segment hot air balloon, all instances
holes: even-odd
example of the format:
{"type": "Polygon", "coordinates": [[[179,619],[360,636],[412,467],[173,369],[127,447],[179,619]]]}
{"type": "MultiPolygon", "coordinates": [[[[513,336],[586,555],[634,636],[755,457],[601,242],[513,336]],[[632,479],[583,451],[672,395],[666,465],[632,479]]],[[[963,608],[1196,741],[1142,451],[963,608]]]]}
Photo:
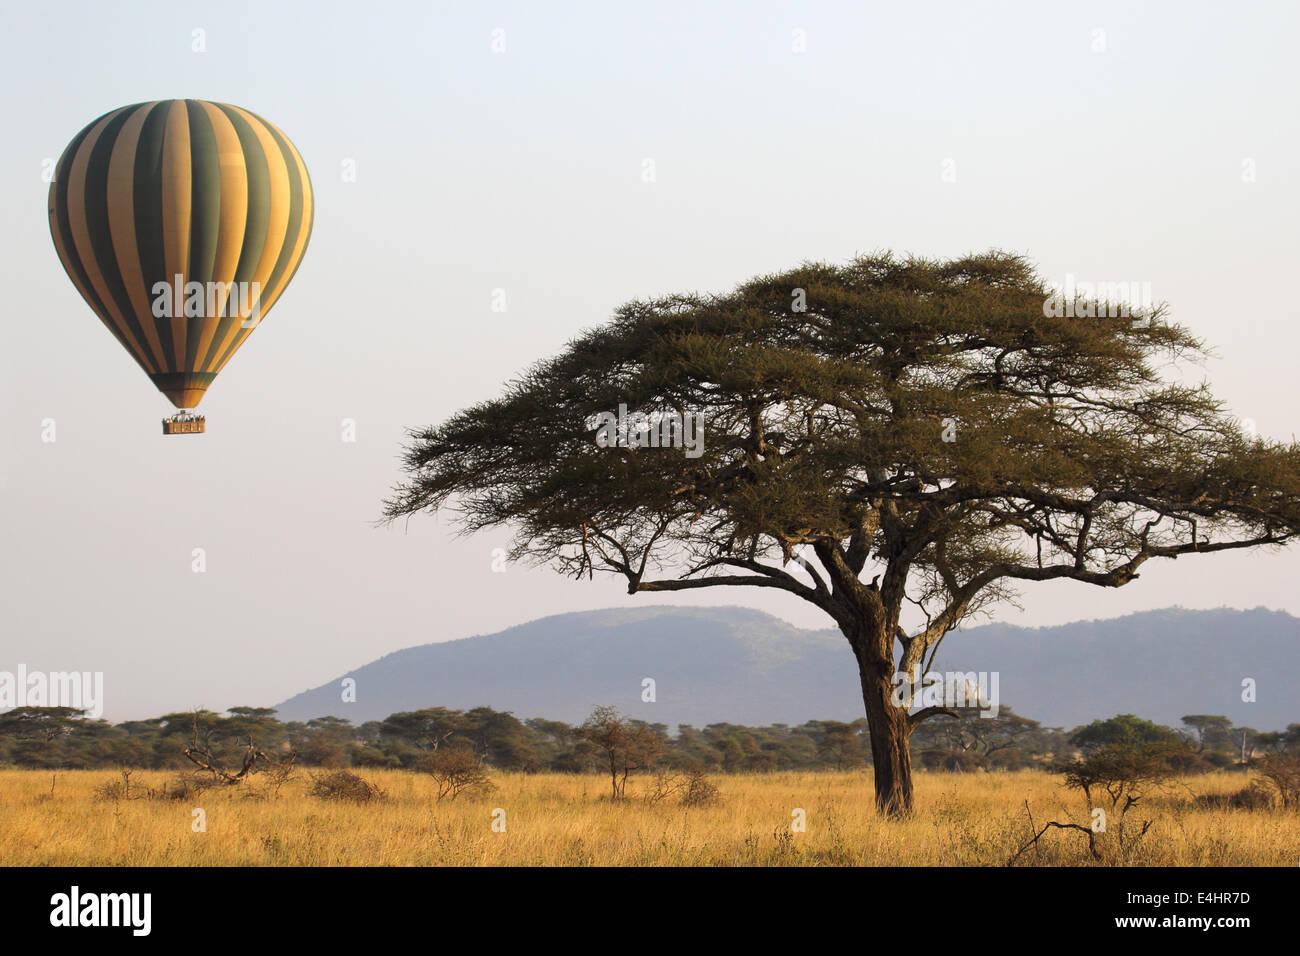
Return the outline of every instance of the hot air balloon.
{"type": "Polygon", "coordinates": [[[180,413],[163,421],[165,435],[204,431],[204,417],[192,412],[213,380],[273,306],[299,267],[308,243],[315,211],[308,170],[296,148],[277,127],[250,111],[226,104],[187,99],[140,103],[111,111],[83,128],[59,159],[49,194],[50,229],[58,255],[80,295],[180,413]]]}

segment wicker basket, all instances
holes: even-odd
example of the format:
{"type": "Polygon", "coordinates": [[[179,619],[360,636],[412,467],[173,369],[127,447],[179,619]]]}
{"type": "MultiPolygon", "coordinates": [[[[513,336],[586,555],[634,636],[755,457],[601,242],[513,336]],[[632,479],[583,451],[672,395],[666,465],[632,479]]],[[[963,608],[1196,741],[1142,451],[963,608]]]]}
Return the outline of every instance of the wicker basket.
{"type": "Polygon", "coordinates": [[[205,418],[185,420],[164,419],[162,423],[164,435],[204,433],[205,429],[205,418]]]}

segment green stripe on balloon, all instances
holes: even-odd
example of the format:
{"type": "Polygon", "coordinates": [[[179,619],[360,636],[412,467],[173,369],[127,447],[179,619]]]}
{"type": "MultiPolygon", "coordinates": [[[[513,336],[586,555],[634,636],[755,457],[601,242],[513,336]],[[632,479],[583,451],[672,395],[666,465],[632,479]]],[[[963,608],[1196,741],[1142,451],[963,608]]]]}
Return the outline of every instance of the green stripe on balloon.
{"type": "MultiPolygon", "coordinates": [[[[147,285],[146,294],[151,304],[154,298],[152,284],[159,281],[172,282],[172,277],[166,276],[161,179],[163,148],[167,114],[171,101],[161,101],[153,107],[142,125],[136,150],[134,176],[134,195],[136,238],[142,273],[147,285]]],[[[153,321],[158,332],[166,367],[163,371],[176,372],[174,339],[171,318],[158,319],[151,315],[147,319],[153,321]]]]}

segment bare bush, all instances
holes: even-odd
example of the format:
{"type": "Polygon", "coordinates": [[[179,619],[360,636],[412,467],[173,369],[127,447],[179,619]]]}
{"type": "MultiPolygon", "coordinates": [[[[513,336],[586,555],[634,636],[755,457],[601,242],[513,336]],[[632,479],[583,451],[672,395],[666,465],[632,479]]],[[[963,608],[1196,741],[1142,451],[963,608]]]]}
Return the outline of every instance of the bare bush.
{"type": "Polygon", "coordinates": [[[135,770],[128,768],[119,769],[120,780],[110,780],[94,788],[94,796],[96,800],[115,802],[124,799],[132,799],[130,779],[135,770]]]}
{"type": "Polygon", "coordinates": [[[1300,756],[1288,753],[1274,753],[1264,757],[1257,762],[1256,767],[1262,775],[1275,789],[1284,809],[1300,808],[1300,756]]]}
{"type": "Polygon", "coordinates": [[[682,775],[669,770],[662,770],[653,776],[650,789],[643,798],[647,804],[656,805],[681,790],[683,785],[682,775]]]}
{"type": "Polygon", "coordinates": [[[338,770],[312,776],[311,796],[328,800],[366,803],[383,799],[384,793],[380,787],[347,770],[338,770]]]}
{"type": "Polygon", "coordinates": [[[185,800],[193,798],[204,791],[220,785],[223,781],[209,777],[179,773],[159,787],[151,787],[132,784],[131,779],[136,772],[135,768],[120,768],[119,772],[120,780],[110,780],[94,788],[94,799],[117,802],[123,800],[185,800]]]}
{"type": "Polygon", "coordinates": [[[706,773],[702,768],[693,768],[682,772],[664,770],[654,775],[651,788],[644,797],[645,802],[651,805],[657,805],[670,797],[677,796],[680,805],[690,807],[708,806],[719,801],[719,789],[707,778],[706,773]]]}
{"type": "Polygon", "coordinates": [[[286,760],[272,762],[263,767],[263,773],[267,795],[274,799],[279,797],[280,791],[284,785],[294,778],[296,774],[296,769],[293,764],[293,755],[286,760]]]}
{"type": "Polygon", "coordinates": [[[712,805],[720,801],[720,793],[718,789],[706,776],[702,768],[688,771],[686,785],[680,801],[684,807],[699,807],[712,805]]]}

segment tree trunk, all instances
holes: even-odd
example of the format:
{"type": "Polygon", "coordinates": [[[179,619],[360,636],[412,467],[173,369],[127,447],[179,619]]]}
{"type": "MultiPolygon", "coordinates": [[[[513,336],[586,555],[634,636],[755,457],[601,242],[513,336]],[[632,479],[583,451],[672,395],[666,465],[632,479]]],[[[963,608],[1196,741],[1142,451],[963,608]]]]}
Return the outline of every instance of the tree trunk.
{"type": "Polygon", "coordinates": [[[859,663],[860,678],[871,744],[876,805],[879,812],[885,816],[898,817],[910,814],[913,806],[913,795],[909,745],[908,708],[894,705],[892,698],[894,666],[891,654],[874,653],[877,649],[865,641],[866,646],[854,647],[859,663]]]}

